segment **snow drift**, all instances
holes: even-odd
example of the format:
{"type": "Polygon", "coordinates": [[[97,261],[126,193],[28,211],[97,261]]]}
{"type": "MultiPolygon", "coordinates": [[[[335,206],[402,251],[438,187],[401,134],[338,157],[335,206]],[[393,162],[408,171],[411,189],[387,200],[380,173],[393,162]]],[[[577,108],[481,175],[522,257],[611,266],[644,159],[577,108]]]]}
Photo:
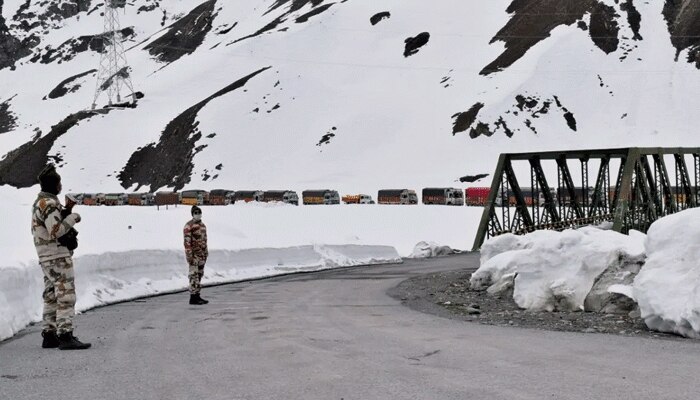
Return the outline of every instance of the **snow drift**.
{"type": "Polygon", "coordinates": [[[633,287],[633,295],[639,306],[642,318],[650,329],[674,333],[693,338],[700,338],[700,241],[700,228],[697,223],[700,216],[700,209],[691,209],[656,221],[649,230],[646,242],[647,262],[635,280],[633,287]]]}
{"type": "MultiPolygon", "coordinates": [[[[182,251],[168,250],[143,250],[82,256],[75,258],[77,311],[83,311],[99,306],[140,297],[183,290],[188,287],[186,262],[182,251]]],[[[316,245],[274,249],[254,249],[235,251],[211,250],[202,284],[226,283],[298,272],[306,272],[351,266],[402,262],[394,247],[382,246],[335,245],[316,245]]],[[[39,266],[18,268],[0,268],[0,341],[9,338],[32,322],[39,322],[42,317],[42,306],[43,277],[39,266]]]]}
{"type": "Polygon", "coordinates": [[[486,242],[482,248],[481,267],[472,276],[470,283],[473,289],[488,289],[491,294],[513,287],[513,298],[518,306],[533,311],[571,311],[584,310],[585,301],[601,274],[611,269],[620,269],[621,265],[638,260],[644,253],[644,235],[633,231],[630,236],[593,227],[585,227],[577,230],[555,231],[539,231],[523,236],[517,236],[509,234],[494,238],[486,242]]]}

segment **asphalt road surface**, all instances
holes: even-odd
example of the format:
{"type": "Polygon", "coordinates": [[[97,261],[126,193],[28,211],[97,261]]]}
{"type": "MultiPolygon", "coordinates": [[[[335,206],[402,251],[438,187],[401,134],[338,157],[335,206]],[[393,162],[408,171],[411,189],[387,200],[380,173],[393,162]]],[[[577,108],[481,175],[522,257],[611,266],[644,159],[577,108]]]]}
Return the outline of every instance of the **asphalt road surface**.
{"type": "Polygon", "coordinates": [[[477,255],[466,255],[423,261],[409,260],[405,264],[354,268],[206,288],[202,293],[212,304],[200,307],[188,305],[186,292],[98,308],[77,317],[77,337],[94,342],[92,350],[71,352],[40,348],[40,327],[34,326],[0,345],[0,400],[38,399],[208,399],[346,399],[491,399],[696,399],[700,394],[700,341],[670,341],[595,334],[567,333],[488,326],[451,320],[412,310],[386,295],[387,290],[415,274],[477,267],[477,255]]]}

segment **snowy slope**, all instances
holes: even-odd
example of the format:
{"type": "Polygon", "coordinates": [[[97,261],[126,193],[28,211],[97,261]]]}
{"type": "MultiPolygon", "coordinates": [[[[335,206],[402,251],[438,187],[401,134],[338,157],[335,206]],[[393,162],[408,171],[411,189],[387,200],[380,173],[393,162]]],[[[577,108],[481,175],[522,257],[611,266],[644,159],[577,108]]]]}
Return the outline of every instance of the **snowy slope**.
{"type": "Polygon", "coordinates": [[[102,22],[97,2],[86,0],[53,0],[45,3],[5,0],[1,12],[14,39],[40,43],[11,67],[0,70],[0,99],[15,119],[13,130],[0,134],[2,154],[34,139],[39,140],[0,162],[0,181],[26,187],[46,156],[57,161],[73,190],[94,191],[132,190],[141,185],[153,190],[163,186],[254,188],[313,187],[327,186],[353,192],[371,192],[382,187],[449,185],[459,176],[491,171],[498,152],[639,145],[691,145],[699,106],[700,72],[690,60],[698,49],[697,3],[689,1],[511,1],[445,0],[438,3],[415,0],[360,1],[284,0],[232,1],[136,0],[121,15],[136,88],[145,95],[136,109],[119,110],[85,119],[54,138],[51,127],[92,104],[94,72],[68,83],[67,95],[42,101],[60,82],[98,67],[100,45],[84,37],[101,33],[102,22]],[[429,41],[413,55],[404,56],[406,40],[429,32],[429,41]],[[233,90],[211,99],[216,93],[245,77],[251,77],[233,90]],[[391,15],[372,26],[369,18],[386,10],[391,15]],[[57,17],[51,4],[64,11],[57,17]],[[479,113],[458,116],[472,108],[479,113]]]}

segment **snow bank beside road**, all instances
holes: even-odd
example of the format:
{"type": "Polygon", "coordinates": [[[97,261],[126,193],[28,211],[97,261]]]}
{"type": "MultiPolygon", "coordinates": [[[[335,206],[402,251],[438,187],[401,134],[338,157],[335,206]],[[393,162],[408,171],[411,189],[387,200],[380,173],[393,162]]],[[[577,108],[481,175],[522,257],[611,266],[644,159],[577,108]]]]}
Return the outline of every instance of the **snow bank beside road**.
{"type": "Polygon", "coordinates": [[[481,267],[473,275],[470,282],[473,289],[487,289],[492,293],[514,287],[513,297],[517,305],[525,309],[536,311],[568,311],[583,310],[586,298],[601,274],[610,268],[615,268],[629,260],[639,259],[644,253],[644,235],[636,232],[628,236],[616,232],[603,230],[592,227],[585,227],[577,230],[555,231],[538,231],[524,236],[504,235],[487,241],[482,248],[481,267]]]}
{"type": "Polygon", "coordinates": [[[700,338],[700,227],[697,222],[700,218],[700,209],[692,209],[663,218],[654,223],[649,230],[646,243],[647,261],[634,282],[633,295],[639,306],[642,318],[650,329],[665,332],[676,333],[687,337],[700,338]]]}
{"type": "MultiPolygon", "coordinates": [[[[84,256],[75,258],[77,302],[76,309],[82,311],[98,306],[145,296],[182,290],[188,287],[187,269],[183,252],[172,250],[147,250],[84,256]]],[[[207,264],[203,284],[225,283],[297,272],[305,272],[360,265],[402,262],[394,247],[382,246],[338,245],[311,245],[297,247],[272,249],[255,249],[235,251],[212,250],[207,264]]],[[[41,321],[43,280],[41,270],[37,267],[0,268],[0,340],[10,337],[31,323],[41,321]]]]}

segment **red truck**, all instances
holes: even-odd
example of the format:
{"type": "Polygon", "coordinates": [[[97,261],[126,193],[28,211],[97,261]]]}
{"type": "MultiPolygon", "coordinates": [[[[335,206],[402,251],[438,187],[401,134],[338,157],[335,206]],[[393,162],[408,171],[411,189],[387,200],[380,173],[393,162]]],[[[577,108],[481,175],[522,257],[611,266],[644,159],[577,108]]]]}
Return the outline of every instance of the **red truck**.
{"type": "Polygon", "coordinates": [[[466,197],[465,196],[467,206],[485,206],[487,203],[490,191],[490,187],[475,187],[471,188],[467,188],[465,191],[466,197]]]}

